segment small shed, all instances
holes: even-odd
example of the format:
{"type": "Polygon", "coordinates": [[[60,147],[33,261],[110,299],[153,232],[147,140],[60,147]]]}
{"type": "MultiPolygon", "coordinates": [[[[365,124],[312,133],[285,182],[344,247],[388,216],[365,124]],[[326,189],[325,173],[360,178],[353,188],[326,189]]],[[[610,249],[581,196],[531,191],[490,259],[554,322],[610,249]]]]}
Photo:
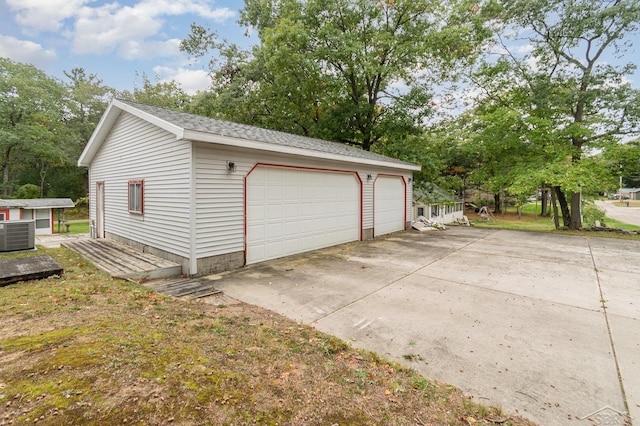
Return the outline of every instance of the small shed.
{"type": "Polygon", "coordinates": [[[70,198],[42,198],[38,199],[0,199],[0,221],[7,221],[30,220],[35,221],[35,235],[48,235],[54,233],[56,220],[55,215],[56,212],[60,213],[63,209],[76,207],[74,203],[70,198]]]}
{"type": "Polygon", "coordinates": [[[441,188],[434,184],[429,184],[425,187],[421,188],[414,188],[413,202],[414,216],[417,218],[422,216],[429,220],[442,224],[454,223],[464,216],[462,200],[458,199],[454,194],[446,192],[441,188]]]}
{"type": "Polygon", "coordinates": [[[112,239],[181,264],[183,274],[194,275],[208,274],[342,243],[372,238],[384,234],[406,229],[412,221],[412,175],[420,166],[341,144],[115,99],[109,105],[80,158],[78,164],[89,169],[90,195],[90,216],[93,237],[112,239]]]}

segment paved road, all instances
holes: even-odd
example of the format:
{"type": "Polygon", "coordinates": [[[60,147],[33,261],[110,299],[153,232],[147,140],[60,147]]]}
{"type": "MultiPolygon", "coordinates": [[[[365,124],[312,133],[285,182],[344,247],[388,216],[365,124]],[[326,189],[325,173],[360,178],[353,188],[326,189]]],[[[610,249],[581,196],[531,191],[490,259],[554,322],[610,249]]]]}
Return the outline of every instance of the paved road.
{"type": "Polygon", "coordinates": [[[502,407],[506,412],[517,413],[545,425],[623,424],[621,413],[628,412],[640,426],[640,241],[617,240],[458,227],[442,232],[405,232],[370,241],[354,243],[256,265],[210,278],[218,280],[216,286],[229,297],[259,305],[339,337],[360,348],[372,350],[412,367],[426,377],[455,385],[478,402],[502,407]],[[413,362],[404,358],[412,354],[413,362]]]}
{"type": "Polygon", "coordinates": [[[640,226],[640,207],[626,207],[627,204],[614,201],[596,201],[597,206],[604,209],[607,217],[629,224],[640,226]]]}

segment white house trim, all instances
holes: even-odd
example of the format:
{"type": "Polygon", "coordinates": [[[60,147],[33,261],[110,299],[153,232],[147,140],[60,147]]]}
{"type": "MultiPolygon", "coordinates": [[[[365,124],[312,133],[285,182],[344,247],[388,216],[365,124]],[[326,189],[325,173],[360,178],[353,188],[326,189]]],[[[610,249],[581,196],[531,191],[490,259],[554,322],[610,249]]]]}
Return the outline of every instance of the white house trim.
{"type": "MultiPolygon", "coordinates": [[[[184,133],[184,138],[192,141],[205,142],[234,147],[246,148],[277,153],[305,156],[309,156],[309,150],[307,149],[284,146],[278,146],[266,142],[254,141],[221,135],[185,130],[184,133]]],[[[356,161],[352,159],[347,159],[342,155],[319,152],[314,152],[314,156],[325,159],[345,162],[351,162],[381,167],[390,167],[389,163],[384,161],[364,159],[356,161]]],[[[410,164],[406,164],[399,166],[394,163],[393,168],[396,169],[400,168],[405,170],[416,171],[421,170],[421,166],[410,164]]]]}

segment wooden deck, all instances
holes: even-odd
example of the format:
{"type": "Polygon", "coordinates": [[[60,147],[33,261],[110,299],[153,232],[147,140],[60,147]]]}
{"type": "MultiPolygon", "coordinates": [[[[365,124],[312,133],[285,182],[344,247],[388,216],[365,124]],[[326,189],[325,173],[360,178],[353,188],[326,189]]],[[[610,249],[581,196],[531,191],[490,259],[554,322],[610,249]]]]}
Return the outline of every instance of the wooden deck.
{"type": "Polygon", "coordinates": [[[147,253],[140,252],[128,246],[106,239],[79,239],[71,241],[66,241],[61,244],[79,253],[85,258],[91,261],[99,268],[107,272],[112,276],[125,279],[144,280],[181,276],[181,266],[177,264],[147,253]]]}
{"type": "Polygon", "coordinates": [[[143,253],[125,245],[106,239],[78,239],[71,241],[64,241],[62,245],[80,253],[85,258],[91,261],[99,268],[107,272],[114,277],[133,280],[140,280],[144,286],[162,294],[188,299],[194,299],[213,295],[222,296],[222,292],[214,288],[214,281],[204,278],[187,278],[181,277],[181,266],[177,264],[147,253],[143,253]]]}

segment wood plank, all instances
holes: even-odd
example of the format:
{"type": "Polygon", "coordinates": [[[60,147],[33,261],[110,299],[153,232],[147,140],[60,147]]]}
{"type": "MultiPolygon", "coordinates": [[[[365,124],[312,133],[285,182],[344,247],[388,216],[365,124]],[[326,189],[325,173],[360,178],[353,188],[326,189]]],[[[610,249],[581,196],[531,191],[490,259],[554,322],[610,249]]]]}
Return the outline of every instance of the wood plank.
{"type": "Polygon", "coordinates": [[[169,295],[175,297],[183,297],[188,296],[192,299],[220,293],[220,290],[215,289],[214,281],[204,278],[200,278],[192,279],[186,278],[184,279],[149,281],[144,283],[145,286],[159,293],[169,295]]]}
{"type": "Polygon", "coordinates": [[[76,251],[92,262],[99,268],[109,273],[110,275],[123,278],[132,278],[139,279],[143,275],[152,275],[157,274],[164,270],[161,274],[179,275],[180,264],[168,261],[148,253],[143,253],[125,245],[110,240],[102,239],[90,239],[65,242],[64,246],[76,251]],[[177,269],[177,271],[169,271],[172,269],[177,269]]]}
{"type": "Polygon", "coordinates": [[[36,256],[10,259],[0,261],[0,286],[4,286],[21,281],[26,281],[45,278],[54,275],[61,275],[65,271],[51,256],[36,256]]]}

